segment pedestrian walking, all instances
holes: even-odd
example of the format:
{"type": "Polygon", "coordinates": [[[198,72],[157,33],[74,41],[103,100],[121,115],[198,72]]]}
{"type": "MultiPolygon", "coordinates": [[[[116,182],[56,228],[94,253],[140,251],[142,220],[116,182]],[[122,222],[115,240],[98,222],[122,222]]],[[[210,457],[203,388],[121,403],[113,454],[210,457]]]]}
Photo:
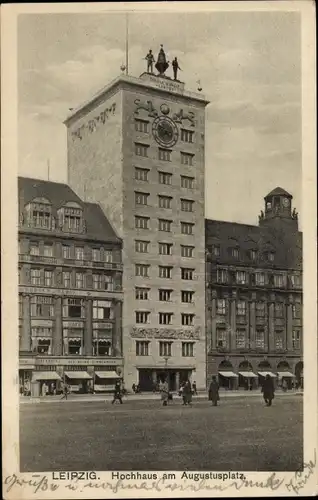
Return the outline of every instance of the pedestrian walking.
{"type": "Polygon", "coordinates": [[[66,399],[67,401],[67,398],[69,391],[67,384],[64,384],[63,389],[63,393],[61,399],[62,401],[62,399],[66,399]]]}
{"type": "Polygon", "coordinates": [[[132,385],[132,390],[135,394],[136,392],[136,386],[134,382],[132,385]]]}
{"type": "Polygon", "coordinates": [[[160,385],[161,399],[163,403],[163,406],[167,406],[169,397],[169,389],[167,380],[166,380],[160,385]]]}
{"type": "Polygon", "coordinates": [[[262,391],[264,400],[267,406],[271,406],[272,405],[272,401],[274,398],[274,391],[275,393],[274,384],[272,378],[268,373],[265,378],[265,380],[262,386],[262,391]]]}
{"type": "Polygon", "coordinates": [[[113,405],[117,399],[120,403],[121,404],[123,404],[122,397],[122,390],[120,381],[116,381],[114,390],[114,394],[112,402],[113,405]]]}
{"type": "Polygon", "coordinates": [[[196,382],[195,380],[192,385],[192,389],[193,395],[198,395],[197,391],[197,387],[196,382]]]}
{"type": "Polygon", "coordinates": [[[183,397],[184,403],[185,405],[189,405],[192,406],[192,390],[190,381],[188,380],[184,386],[183,391],[184,399],[183,397]]]}
{"type": "Polygon", "coordinates": [[[285,392],[287,392],[288,386],[286,379],[283,379],[282,386],[282,390],[285,392]]]}
{"type": "Polygon", "coordinates": [[[212,401],[212,405],[215,406],[217,406],[218,401],[220,400],[219,393],[219,385],[216,379],[216,376],[213,376],[212,379],[209,389],[209,401],[212,401]]]}

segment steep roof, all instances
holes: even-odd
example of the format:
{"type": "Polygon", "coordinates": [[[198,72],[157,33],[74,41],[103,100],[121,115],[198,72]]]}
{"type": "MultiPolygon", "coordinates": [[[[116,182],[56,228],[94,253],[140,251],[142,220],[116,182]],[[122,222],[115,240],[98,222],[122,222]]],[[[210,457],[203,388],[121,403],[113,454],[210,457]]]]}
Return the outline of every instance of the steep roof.
{"type": "Polygon", "coordinates": [[[26,205],[36,198],[45,198],[51,203],[53,215],[56,215],[57,211],[68,202],[75,202],[80,205],[83,211],[83,215],[86,225],[86,230],[85,237],[89,239],[92,238],[96,240],[105,241],[116,243],[122,242],[115,232],[107,218],[98,204],[85,202],[66,184],[38,179],[23,177],[18,177],[18,190],[19,212],[21,212],[26,205]]]}
{"type": "Polygon", "coordinates": [[[277,187],[271,191],[265,198],[271,197],[274,196],[288,196],[286,197],[292,198],[292,195],[282,188],[281,187],[277,187]]]}

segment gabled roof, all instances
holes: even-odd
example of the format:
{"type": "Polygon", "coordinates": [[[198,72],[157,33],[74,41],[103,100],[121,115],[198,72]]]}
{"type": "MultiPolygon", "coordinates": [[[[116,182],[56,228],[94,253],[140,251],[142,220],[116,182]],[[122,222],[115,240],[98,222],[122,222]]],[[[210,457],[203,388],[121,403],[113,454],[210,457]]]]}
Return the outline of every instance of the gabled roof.
{"type": "Polygon", "coordinates": [[[269,193],[265,198],[271,197],[274,196],[285,196],[291,198],[292,198],[292,195],[282,188],[281,187],[277,187],[269,193]]]}
{"type": "Polygon", "coordinates": [[[18,177],[18,191],[19,213],[23,211],[24,207],[29,203],[36,198],[45,198],[51,203],[52,209],[52,214],[56,216],[57,211],[68,202],[74,202],[81,206],[83,210],[83,215],[86,225],[86,230],[85,237],[107,242],[120,243],[121,239],[116,234],[107,218],[98,204],[85,202],[66,184],[38,179],[23,177],[18,177]]]}

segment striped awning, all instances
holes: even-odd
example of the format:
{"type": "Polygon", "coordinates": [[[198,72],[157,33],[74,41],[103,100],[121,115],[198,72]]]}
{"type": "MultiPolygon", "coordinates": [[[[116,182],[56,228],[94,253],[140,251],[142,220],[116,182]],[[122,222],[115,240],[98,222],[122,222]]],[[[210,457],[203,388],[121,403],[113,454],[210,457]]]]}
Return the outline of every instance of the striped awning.
{"type": "Polygon", "coordinates": [[[277,372],[278,377],[280,378],[285,377],[293,378],[296,376],[290,372],[286,371],[284,372],[277,372]]]}
{"type": "Polygon", "coordinates": [[[117,379],[122,378],[114,371],[96,371],[95,374],[98,377],[104,379],[117,379]]]}
{"type": "Polygon", "coordinates": [[[266,371],[259,371],[258,374],[264,377],[267,377],[265,376],[269,375],[274,378],[277,376],[274,373],[266,371]]]}
{"type": "Polygon", "coordinates": [[[232,377],[238,377],[238,375],[231,371],[220,371],[219,374],[225,377],[231,378],[232,377]]]}
{"type": "Polygon", "coordinates": [[[32,376],[32,382],[40,381],[44,380],[61,380],[61,378],[56,371],[40,371],[38,372],[34,372],[32,376]]]}
{"type": "Polygon", "coordinates": [[[64,373],[68,378],[73,379],[81,379],[79,380],[88,379],[92,379],[92,375],[91,377],[86,371],[65,371],[64,373]]]}
{"type": "Polygon", "coordinates": [[[251,371],[240,371],[239,374],[240,375],[247,378],[256,378],[257,376],[256,374],[251,371]]]}

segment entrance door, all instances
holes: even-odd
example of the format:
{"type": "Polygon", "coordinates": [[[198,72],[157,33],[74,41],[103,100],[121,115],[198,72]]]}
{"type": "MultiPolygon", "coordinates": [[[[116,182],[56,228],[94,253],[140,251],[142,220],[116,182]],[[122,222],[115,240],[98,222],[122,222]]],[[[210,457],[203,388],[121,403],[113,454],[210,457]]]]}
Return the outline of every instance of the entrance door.
{"type": "Polygon", "coordinates": [[[138,382],[140,386],[140,390],[143,392],[144,391],[152,391],[153,386],[152,375],[152,370],[148,369],[139,369],[138,372],[139,376],[139,380],[138,382]]]}

